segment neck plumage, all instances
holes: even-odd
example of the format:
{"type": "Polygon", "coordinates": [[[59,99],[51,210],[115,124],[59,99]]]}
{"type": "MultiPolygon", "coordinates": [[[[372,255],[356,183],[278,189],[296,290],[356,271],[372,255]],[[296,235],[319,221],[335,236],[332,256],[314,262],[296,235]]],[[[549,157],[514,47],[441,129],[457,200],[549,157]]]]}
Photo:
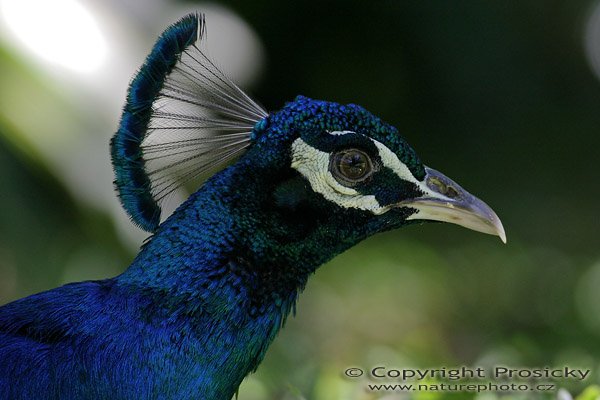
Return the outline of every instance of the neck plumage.
{"type": "Polygon", "coordinates": [[[196,338],[194,361],[199,367],[197,381],[199,394],[205,387],[206,398],[213,391],[223,393],[236,390],[243,377],[256,368],[294,305],[298,294],[305,286],[307,278],[317,267],[355,242],[338,245],[340,232],[328,228],[319,217],[314,221],[305,217],[301,223],[283,209],[273,206],[273,186],[268,182],[260,181],[262,174],[247,170],[244,163],[239,163],[216,175],[186,201],[158,230],[131,265],[117,280],[119,284],[133,287],[151,297],[155,307],[175,321],[173,329],[196,338]]]}

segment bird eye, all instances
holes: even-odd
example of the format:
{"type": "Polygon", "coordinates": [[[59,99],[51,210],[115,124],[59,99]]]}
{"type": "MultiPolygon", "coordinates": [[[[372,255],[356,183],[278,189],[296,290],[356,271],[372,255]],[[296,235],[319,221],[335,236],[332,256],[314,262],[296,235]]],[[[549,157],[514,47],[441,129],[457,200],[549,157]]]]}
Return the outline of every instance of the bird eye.
{"type": "Polygon", "coordinates": [[[354,184],[362,181],[369,177],[373,171],[373,165],[369,156],[363,151],[356,149],[346,149],[332,154],[330,161],[330,170],[336,179],[344,184],[354,184]]]}

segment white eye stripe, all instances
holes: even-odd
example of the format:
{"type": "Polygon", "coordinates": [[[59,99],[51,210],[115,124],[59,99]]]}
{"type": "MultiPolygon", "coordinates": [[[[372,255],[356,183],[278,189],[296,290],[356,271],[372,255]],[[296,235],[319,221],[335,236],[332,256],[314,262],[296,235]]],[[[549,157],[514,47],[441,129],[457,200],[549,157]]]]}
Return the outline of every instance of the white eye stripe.
{"type": "Polygon", "coordinates": [[[402,179],[410,182],[414,184],[425,194],[430,197],[445,199],[445,197],[433,191],[427,186],[425,181],[421,182],[416,179],[405,164],[401,162],[397,155],[382,143],[370,138],[378,149],[378,152],[384,166],[390,169],[402,179]]]}
{"type": "Polygon", "coordinates": [[[351,133],[356,133],[353,131],[346,130],[342,131],[327,131],[328,134],[336,136],[345,135],[351,133]]]}
{"type": "MultiPolygon", "coordinates": [[[[344,208],[355,208],[369,211],[377,215],[385,213],[390,209],[392,205],[382,206],[373,195],[362,194],[352,188],[347,187],[339,183],[333,176],[329,170],[329,161],[330,155],[311,146],[299,138],[292,143],[292,162],[291,167],[295,169],[309,181],[312,190],[323,195],[327,200],[331,201],[344,208]]],[[[392,151],[379,141],[369,138],[375,145],[383,165],[395,173],[399,178],[414,184],[425,194],[429,197],[440,198],[444,197],[428,188],[425,182],[418,181],[412,174],[407,166],[392,151]]],[[[332,135],[343,135],[356,132],[350,131],[334,131],[328,133],[332,135]]]]}
{"type": "Polygon", "coordinates": [[[381,143],[376,140],[371,139],[377,148],[380,157],[384,166],[390,169],[397,175],[402,179],[417,184],[418,182],[414,177],[406,165],[400,161],[396,154],[395,154],[387,147],[381,143]]]}

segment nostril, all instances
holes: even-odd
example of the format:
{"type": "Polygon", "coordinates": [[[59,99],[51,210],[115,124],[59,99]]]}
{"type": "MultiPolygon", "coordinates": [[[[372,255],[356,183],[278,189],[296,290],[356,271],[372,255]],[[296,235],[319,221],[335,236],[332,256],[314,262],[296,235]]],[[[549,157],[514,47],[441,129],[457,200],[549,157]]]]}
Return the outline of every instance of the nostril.
{"type": "Polygon", "coordinates": [[[445,195],[451,198],[455,198],[458,197],[458,191],[452,186],[448,186],[446,187],[447,189],[445,195]]]}
{"type": "Polygon", "coordinates": [[[454,187],[450,185],[445,184],[442,180],[431,176],[428,180],[428,185],[437,192],[450,198],[455,198],[459,196],[458,190],[454,187]]]}

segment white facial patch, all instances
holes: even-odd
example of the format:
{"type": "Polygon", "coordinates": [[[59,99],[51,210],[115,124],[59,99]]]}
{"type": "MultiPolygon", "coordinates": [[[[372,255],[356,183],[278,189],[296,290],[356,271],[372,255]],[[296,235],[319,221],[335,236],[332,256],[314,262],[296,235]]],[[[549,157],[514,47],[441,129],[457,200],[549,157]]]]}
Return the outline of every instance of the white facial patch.
{"type": "MultiPolygon", "coordinates": [[[[308,180],[312,190],[323,195],[327,200],[331,201],[344,208],[353,208],[370,211],[377,216],[384,213],[393,207],[389,205],[381,206],[375,196],[362,194],[352,188],[347,187],[339,183],[329,171],[330,154],[319,150],[309,145],[300,138],[292,143],[292,162],[291,167],[295,169],[308,180]]],[[[417,181],[408,168],[391,150],[381,143],[373,139],[369,138],[377,147],[383,165],[391,170],[404,180],[414,183],[428,196],[440,198],[440,194],[431,191],[424,182],[417,181]]],[[[355,132],[349,131],[327,132],[332,135],[342,135],[355,132]]]]}
{"type": "Polygon", "coordinates": [[[381,214],[387,211],[389,207],[383,207],[379,204],[374,195],[364,195],[353,189],[340,184],[333,176],[329,170],[329,153],[323,152],[309,145],[300,138],[297,138],[292,145],[292,162],[291,167],[295,169],[307,179],[311,186],[312,190],[323,195],[327,200],[331,201],[344,208],[355,208],[363,210],[367,210],[377,215],[381,214]]]}

